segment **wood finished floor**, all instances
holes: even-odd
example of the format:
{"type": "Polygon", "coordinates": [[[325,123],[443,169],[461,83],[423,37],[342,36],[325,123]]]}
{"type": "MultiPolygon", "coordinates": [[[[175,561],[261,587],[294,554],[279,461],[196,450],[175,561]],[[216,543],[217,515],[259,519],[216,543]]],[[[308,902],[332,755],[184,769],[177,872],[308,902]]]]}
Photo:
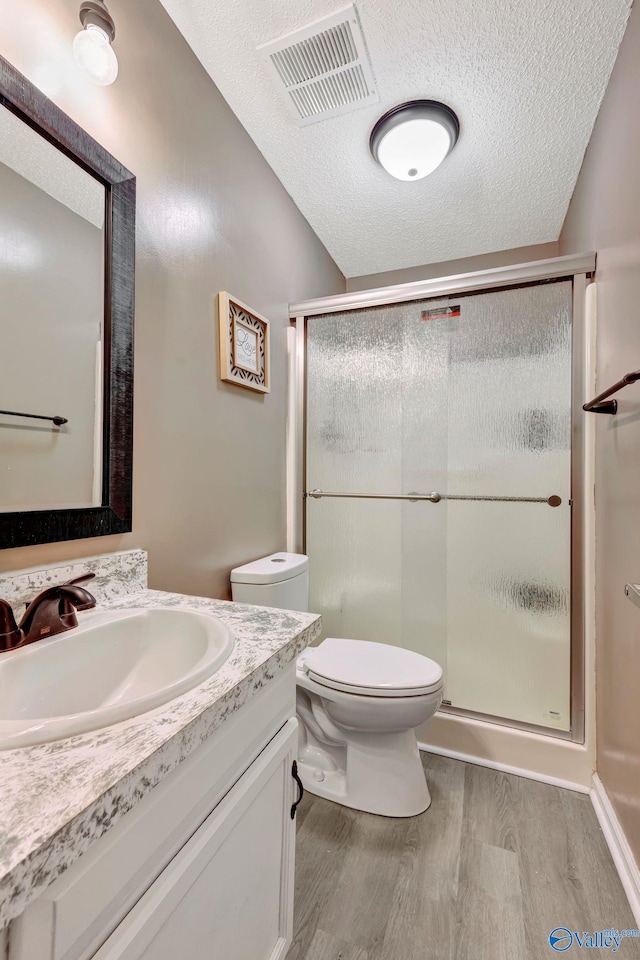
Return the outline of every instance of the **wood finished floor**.
{"type": "MultiPolygon", "coordinates": [[[[634,929],[636,925],[588,796],[454,760],[422,754],[433,802],[424,815],[406,820],[392,820],[357,812],[307,794],[298,812],[294,941],[286,960],[541,960],[561,956],[549,946],[549,933],[557,926],[588,933],[609,928],[634,929]]],[[[640,941],[626,938],[615,955],[608,949],[582,949],[575,944],[563,955],[573,958],[611,956],[628,960],[640,957],[640,941]]]]}

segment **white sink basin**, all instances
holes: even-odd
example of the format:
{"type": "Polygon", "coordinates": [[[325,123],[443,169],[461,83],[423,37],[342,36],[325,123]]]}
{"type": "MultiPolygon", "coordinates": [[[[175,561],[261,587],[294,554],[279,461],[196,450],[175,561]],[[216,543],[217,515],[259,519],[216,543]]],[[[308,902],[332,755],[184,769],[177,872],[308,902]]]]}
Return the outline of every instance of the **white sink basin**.
{"type": "Polygon", "coordinates": [[[180,608],[137,608],[104,612],[93,611],[80,614],[78,627],[47,640],[41,640],[10,653],[0,654],[0,749],[52,741],[87,731],[99,729],[146,712],[171,700],[213,675],[227,660],[234,646],[234,636],[221,621],[210,615],[180,608]]]}

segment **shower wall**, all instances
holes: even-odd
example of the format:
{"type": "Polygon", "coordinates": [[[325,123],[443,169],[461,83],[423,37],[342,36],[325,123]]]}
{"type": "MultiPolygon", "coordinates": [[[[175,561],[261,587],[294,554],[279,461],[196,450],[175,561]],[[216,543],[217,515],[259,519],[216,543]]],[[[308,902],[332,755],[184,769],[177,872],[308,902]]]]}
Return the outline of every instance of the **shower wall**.
{"type": "Polygon", "coordinates": [[[376,495],[375,499],[306,498],[306,550],[311,558],[311,608],[323,614],[326,635],[369,639],[405,646],[439,661],[446,673],[445,697],[463,710],[569,731],[570,724],[570,630],[571,282],[563,281],[442,300],[429,300],[309,318],[307,322],[307,491],[376,495]],[[383,498],[434,491],[444,498],[437,503],[383,498]],[[552,494],[563,502],[554,509],[544,502],[552,494]],[[529,498],[532,503],[502,498],[529,498]]]}
{"type": "MultiPolygon", "coordinates": [[[[597,702],[597,769],[639,865],[640,861],[640,670],[640,611],[624,597],[624,583],[640,581],[640,383],[618,394],[618,416],[595,416],[596,466],[595,495],[596,524],[597,702]]],[[[597,393],[605,389],[627,372],[640,368],[640,323],[637,316],[640,291],[640,119],[637,103],[640,81],[640,5],[635,3],[559,240],[562,254],[589,248],[597,249],[597,393]]]]}

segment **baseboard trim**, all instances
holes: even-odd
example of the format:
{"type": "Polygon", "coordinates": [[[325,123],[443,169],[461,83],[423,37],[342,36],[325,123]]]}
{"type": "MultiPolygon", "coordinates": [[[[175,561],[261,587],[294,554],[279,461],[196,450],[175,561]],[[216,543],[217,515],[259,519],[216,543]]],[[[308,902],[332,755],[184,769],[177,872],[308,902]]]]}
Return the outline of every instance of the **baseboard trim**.
{"type": "Polygon", "coordinates": [[[640,929],[640,870],[632,852],[621,824],[599,776],[595,773],[590,793],[591,801],[627,897],[638,927],[640,929]]]}
{"type": "Polygon", "coordinates": [[[438,755],[485,767],[521,777],[553,785],[587,795],[591,792],[589,787],[581,784],[507,764],[452,750],[444,749],[418,742],[418,746],[421,751],[438,755]]]}

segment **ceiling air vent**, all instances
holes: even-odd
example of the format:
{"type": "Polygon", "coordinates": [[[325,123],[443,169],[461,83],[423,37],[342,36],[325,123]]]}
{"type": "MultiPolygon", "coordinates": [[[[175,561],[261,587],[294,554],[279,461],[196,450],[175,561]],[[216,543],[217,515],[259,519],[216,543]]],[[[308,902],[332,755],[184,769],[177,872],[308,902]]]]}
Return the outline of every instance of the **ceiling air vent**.
{"type": "Polygon", "coordinates": [[[282,93],[300,125],[309,124],[348,112],[379,100],[377,89],[355,5],[350,6],[311,25],[258,48],[272,70],[282,93]]]}

